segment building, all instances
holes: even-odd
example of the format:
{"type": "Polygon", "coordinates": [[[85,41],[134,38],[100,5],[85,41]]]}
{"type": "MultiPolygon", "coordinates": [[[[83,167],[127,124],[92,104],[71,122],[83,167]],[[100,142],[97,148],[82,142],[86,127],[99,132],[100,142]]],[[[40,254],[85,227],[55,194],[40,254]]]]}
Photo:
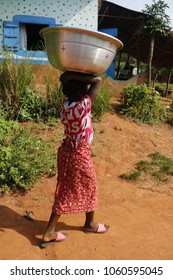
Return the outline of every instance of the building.
{"type": "MultiPolygon", "coordinates": [[[[102,5],[100,7],[98,17],[98,29],[111,28],[117,28],[118,32],[118,38],[123,42],[124,46],[120,52],[122,53],[126,53],[141,62],[146,63],[148,62],[148,57],[150,46],[150,40],[151,36],[144,27],[144,13],[131,10],[113,3],[109,1],[102,1],[102,5]]],[[[158,68],[173,68],[173,30],[167,36],[163,36],[158,32],[155,36],[155,44],[154,53],[152,61],[152,65],[158,68]]]]}
{"type": "Polygon", "coordinates": [[[49,63],[44,48],[44,40],[39,34],[39,32],[42,28],[52,26],[65,26],[82,28],[97,31],[98,29],[98,8],[102,1],[94,0],[52,0],[0,0],[1,7],[0,24],[0,61],[2,61],[4,51],[8,51],[16,61],[21,61],[26,58],[31,63],[49,63]]]}

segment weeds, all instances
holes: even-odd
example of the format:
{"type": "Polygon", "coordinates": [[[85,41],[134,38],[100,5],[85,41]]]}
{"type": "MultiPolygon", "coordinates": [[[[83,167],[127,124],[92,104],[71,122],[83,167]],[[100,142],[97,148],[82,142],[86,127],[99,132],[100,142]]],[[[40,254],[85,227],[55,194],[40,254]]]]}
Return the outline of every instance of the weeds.
{"type": "Polygon", "coordinates": [[[0,192],[5,192],[15,188],[27,190],[34,186],[33,185],[41,176],[46,175],[51,176],[55,174],[56,170],[56,155],[50,152],[50,144],[37,137],[31,137],[28,130],[20,128],[17,122],[11,121],[6,121],[0,118],[0,192]]]}
{"type": "Polygon", "coordinates": [[[100,120],[104,113],[108,112],[111,108],[111,102],[112,95],[109,93],[108,92],[107,88],[103,85],[102,84],[100,91],[93,104],[92,109],[92,114],[94,119],[96,120],[100,120]]]}
{"type": "Polygon", "coordinates": [[[160,154],[161,153],[154,153],[149,155],[150,160],[148,161],[146,161],[142,160],[136,163],[134,170],[126,174],[122,174],[121,173],[120,178],[131,181],[134,181],[146,175],[152,176],[151,177],[151,178],[164,182],[168,180],[170,176],[173,176],[173,159],[170,158],[160,154]]]}
{"type": "Polygon", "coordinates": [[[25,61],[21,63],[18,63],[12,62],[12,59],[8,57],[8,54],[4,59],[2,65],[1,63],[0,72],[0,93],[1,107],[1,111],[3,110],[4,115],[9,119],[15,119],[21,107],[22,101],[25,97],[27,95],[28,91],[33,91],[34,87],[35,79],[30,67],[28,67],[28,65],[25,61]]]}
{"type": "Polygon", "coordinates": [[[141,172],[137,171],[133,171],[135,172],[131,172],[127,174],[121,174],[120,177],[121,178],[128,181],[136,181],[141,176],[141,172]]]}
{"type": "MultiPolygon", "coordinates": [[[[36,79],[34,75],[33,70],[27,62],[16,63],[7,55],[4,59],[2,64],[0,67],[0,114],[4,116],[5,119],[10,120],[16,120],[20,122],[27,121],[32,121],[37,122],[41,121],[46,122],[51,122],[52,119],[56,119],[60,117],[60,107],[64,98],[58,74],[54,76],[50,72],[46,78],[45,76],[45,87],[46,89],[44,93],[36,87],[36,79]]],[[[110,102],[111,97],[106,88],[102,85],[100,92],[93,105],[92,111],[94,119],[100,120],[103,114],[108,111],[111,107],[110,102]]]]}
{"type": "Polygon", "coordinates": [[[167,117],[166,122],[172,126],[173,126],[173,99],[172,97],[172,102],[170,106],[167,110],[167,117]]]}

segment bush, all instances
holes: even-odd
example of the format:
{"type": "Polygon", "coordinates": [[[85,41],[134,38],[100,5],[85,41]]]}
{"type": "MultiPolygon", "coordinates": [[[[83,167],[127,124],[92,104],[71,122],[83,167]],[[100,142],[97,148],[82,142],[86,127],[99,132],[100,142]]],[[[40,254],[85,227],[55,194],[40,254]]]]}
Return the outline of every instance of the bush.
{"type": "Polygon", "coordinates": [[[144,123],[153,124],[157,122],[165,119],[165,111],[159,95],[158,92],[153,89],[147,87],[145,84],[137,85],[136,85],[131,84],[126,87],[122,93],[122,97],[123,103],[122,113],[126,116],[133,119],[144,123]]]}
{"type": "Polygon", "coordinates": [[[50,147],[49,143],[35,137],[31,137],[27,129],[21,129],[17,122],[11,121],[6,121],[2,118],[0,118],[0,190],[1,192],[15,188],[21,188],[26,190],[30,189],[33,185],[39,178],[45,174],[52,177],[56,172],[56,155],[50,152],[50,147]]]}
{"type": "Polygon", "coordinates": [[[18,115],[16,116],[16,120],[21,121],[35,121],[39,122],[40,121],[47,122],[54,118],[59,118],[60,114],[60,108],[63,98],[64,98],[61,87],[58,84],[56,89],[55,87],[53,91],[48,91],[43,95],[41,92],[27,91],[25,96],[22,100],[22,104],[21,105],[20,110],[18,110],[18,115]]]}

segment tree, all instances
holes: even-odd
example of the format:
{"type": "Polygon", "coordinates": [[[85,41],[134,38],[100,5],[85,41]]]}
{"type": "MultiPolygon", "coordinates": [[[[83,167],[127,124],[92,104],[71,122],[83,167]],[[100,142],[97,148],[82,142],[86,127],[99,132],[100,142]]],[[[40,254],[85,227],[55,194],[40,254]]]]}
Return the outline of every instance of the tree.
{"type": "Polygon", "coordinates": [[[150,46],[148,58],[148,72],[147,85],[150,86],[151,84],[151,72],[152,62],[154,51],[155,39],[155,35],[158,33],[164,36],[168,35],[171,29],[170,24],[170,18],[166,13],[165,9],[169,8],[168,4],[161,0],[157,1],[153,0],[153,4],[151,4],[151,6],[146,4],[145,6],[145,10],[141,10],[144,14],[144,27],[146,30],[150,35],[151,40],[150,41],[150,46]]]}

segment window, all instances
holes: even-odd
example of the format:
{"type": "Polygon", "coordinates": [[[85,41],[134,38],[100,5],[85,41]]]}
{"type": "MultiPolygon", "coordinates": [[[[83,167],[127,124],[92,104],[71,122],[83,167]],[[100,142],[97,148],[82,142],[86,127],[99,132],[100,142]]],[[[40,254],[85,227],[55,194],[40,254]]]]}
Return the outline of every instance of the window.
{"type": "Polygon", "coordinates": [[[14,16],[12,21],[4,21],[3,24],[3,35],[4,33],[3,40],[3,46],[5,50],[12,50],[16,52],[21,50],[26,51],[44,51],[44,39],[40,36],[39,32],[42,28],[50,26],[55,26],[55,19],[51,18],[42,17],[30,16],[14,16]]]}
{"type": "Polygon", "coordinates": [[[47,25],[38,24],[26,23],[21,23],[20,26],[20,49],[31,51],[44,51],[44,39],[40,36],[39,32],[42,28],[47,27],[49,26],[47,25]]]}

